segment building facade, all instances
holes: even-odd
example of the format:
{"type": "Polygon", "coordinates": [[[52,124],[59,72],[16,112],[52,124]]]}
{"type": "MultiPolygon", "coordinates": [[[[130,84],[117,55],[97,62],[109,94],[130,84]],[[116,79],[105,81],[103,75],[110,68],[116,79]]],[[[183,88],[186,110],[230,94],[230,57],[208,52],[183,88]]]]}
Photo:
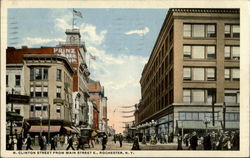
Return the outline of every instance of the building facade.
{"type": "Polygon", "coordinates": [[[67,29],[65,33],[66,33],[66,41],[64,42],[60,42],[57,49],[56,47],[57,53],[68,58],[75,71],[73,79],[73,111],[72,118],[75,126],[83,125],[84,126],[88,126],[88,106],[87,102],[89,95],[89,93],[87,83],[90,73],[87,66],[86,61],[86,56],[87,50],[85,46],[85,43],[81,41],[80,29],[67,29]],[[65,50],[65,47],[75,47],[78,49],[74,52],[71,51],[73,50],[65,50]]]}
{"type": "Polygon", "coordinates": [[[195,130],[203,132],[207,129],[224,129],[228,130],[235,129],[239,129],[239,98],[240,94],[239,87],[240,73],[239,64],[240,55],[239,48],[240,44],[239,17],[239,10],[235,9],[170,9],[163,24],[156,42],[149,59],[143,70],[140,82],[142,95],[141,102],[138,107],[138,124],[139,130],[147,135],[166,133],[175,133],[181,130],[185,133],[195,130]]]}
{"type": "Polygon", "coordinates": [[[93,110],[93,129],[104,131],[108,132],[107,131],[107,121],[108,123],[107,114],[107,97],[105,97],[104,92],[104,87],[102,87],[99,81],[89,80],[88,85],[90,96],[89,101],[91,101],[94,103],[93,110]]]}

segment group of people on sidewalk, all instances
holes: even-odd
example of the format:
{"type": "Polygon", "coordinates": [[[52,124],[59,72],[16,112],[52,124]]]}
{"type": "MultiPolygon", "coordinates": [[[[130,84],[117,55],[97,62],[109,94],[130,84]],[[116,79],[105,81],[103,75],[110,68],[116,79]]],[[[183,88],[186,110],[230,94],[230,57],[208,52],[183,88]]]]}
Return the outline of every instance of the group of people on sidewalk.
{"type": "Polygon", "coordinates": [[[184,137],[183,140],[181,135],[182,134],[178,134],[177,137],[178,147],[177,145],[177,150],[182,150],[182,143],[184,143],[186,147],[188,147],[189,150],[196,150],[198,145],[200,144],[202,146],[201,149],[202,150],[239,150],[239,131],[230,131],[222,132],[224,131],[216,132],[214,131],[210,133],[208,133],[202,136],[198,136],[196,132],[194,131],[191,133],[186,133],[183,137],[184,137]]]}

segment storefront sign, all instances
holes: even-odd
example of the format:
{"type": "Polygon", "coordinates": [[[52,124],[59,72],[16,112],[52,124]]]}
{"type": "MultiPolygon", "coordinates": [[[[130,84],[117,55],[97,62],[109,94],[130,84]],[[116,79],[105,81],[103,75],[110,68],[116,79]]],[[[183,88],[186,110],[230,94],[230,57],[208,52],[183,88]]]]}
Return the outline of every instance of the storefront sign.
{"type": "Polygon", "coordinates": [[[55,54],[65,57],[69,60],[70,63],[76,63],[77,61],[77,49],[75,48],[59,47],[55,47],[53,50],[54,54],[55,54]]]}

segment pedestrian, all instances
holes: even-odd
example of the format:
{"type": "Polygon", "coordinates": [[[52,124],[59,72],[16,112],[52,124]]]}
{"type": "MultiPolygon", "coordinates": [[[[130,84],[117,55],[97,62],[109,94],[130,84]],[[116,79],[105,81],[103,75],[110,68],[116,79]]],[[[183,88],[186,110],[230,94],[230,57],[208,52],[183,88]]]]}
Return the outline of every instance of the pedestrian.
{"type": "Polygon", "coordinates": [[[28,149],[33,150],[31,147],[31,138],[29,134],[27,134],[26,148],[26,150],[30,150],[28,149]]]}
{"type": "Polygon", "coordinates": [[[168,134],[166,132],[165,137],[165,142],[167,145],[168,141],[168,134]]]}
{"type": "Polygon", "coordinates": [[[204,150],[211,150],[212,149],[211,140],[210,134],[208,134],[204,137],[203,146],[204,150]]]}
{"type": "Polygon", "coordinates": [[[211,141],[211,148],[212,150],[216,150],[216,145],[218,141],[217,138],[218,140],[217,135],[218,134],[214,131],[213,130],[210,137],[211,141]]]}
{"type": "Polygon", "coordinates": [[[192,150],[196,150],[196,148],[198,145],[198,138],[196,132],[194,131],[191,138],[190,139],[190,149],[192,150]]]}
{"type": "Polygon", "coordinates": [[[136,135],[133,140],[133,145],[131,150],[140,150],[139,143],[139,137],[136,135]]]}
{"type": "Polygon", "coordinates": [[[118,138],[120,145],[121,148],[122,146],[123,137],[121,133],[120,133],[118,138]]]}
{"type": "Polygon", "coordinates": [[[60,141],[61,147],[63,147],[65,139],[63,135],[60,136],[60,141]]]}
{"type": "Polygon", "coordinates": [[[56,150],[56,144],[55,146],[56,142],[56,141],[55,137],[57,136],[55,136],[51,138],[51,150],[56,150]]]}
{"type": "Polygon", "coordinates": [[[43,141],[44,149],[42,150],[47,150],[47,141],[46,136],[44,136],[42,137],[43,141]]]}
{"type": "Polygon", "coordinates": [[[39,136],[39,142],[40,150],[44,150],[44,142],[42,141],[44,141],[42,137],[43,136],[39,136]]]}
{"type": "Polygon", "coordinates": [[[184,136],[184,141],[187,148],[189,144],[189,134],[187,132],[184,136]]]}
{"type": "Polygon", "coordinates": [[[114,133],[114,138],[113,138],[115,145],[116,143],[116,135],[114,133]]]}
{"type": "Polygon", "coordinates": [[[143,135],[142,140],[142,144],[146,144],[146,137],[147,136],[143,135]]]}
{"type": "Polygon", "coordinates": [[[106,149],[107,139],[107,135],[105,133],[102,137],[102,150],[105,150],[106,149]]]}
{"type": "Polygon", "coordinates": [[[84,150],[84,141],[82,137],[80,136],[78,136],[78,143],[77,150],[81,149],[84,150]]]}
{"type": "Polygon", "coordinates": [[[231,150],[239,150],[239,133],[237,130],[234,134],[233,132],[232,142],[231,140],[232,146],[231,150]]]}
{"type": "Polygon", "coordinates": [[[177,136],[177,140],[178,144],[177,150],[183,150],[182,145],[182,137],[179,133],[177,136]]]}
{"type": "Polygon", "coordinates": [[[69,148],[73,148],[71,149],[74,150],[73,143],[73,138],[71,134],[69,135],[68,144],[68,148],[67,146],[66,150],[69,150],[69,148]]]}
{"type": "Polygon", "coordinates": [[[20,135],[19,134],[17,141],[17,150],[22,150],[23,140],[22,136],[20,135]]]}

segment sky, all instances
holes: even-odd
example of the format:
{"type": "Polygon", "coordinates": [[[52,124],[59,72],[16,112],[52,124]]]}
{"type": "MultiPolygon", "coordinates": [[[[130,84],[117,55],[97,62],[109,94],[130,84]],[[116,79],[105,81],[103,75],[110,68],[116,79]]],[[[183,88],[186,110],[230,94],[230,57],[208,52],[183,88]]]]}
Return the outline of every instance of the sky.
{"type": "MultiPolygon", "coordinates": [[[[100,81],[105,91],[105,95],[108,99],[108,111],[109,125],[114,126],[117,132],[123,132],[124,122],[131,122],[135,117],[124,118],[123,116],[128,116],[133,115],[122,111],[130,111],[134,108],[124,108],[138,103],[141,97],[140,88],[140,80],[142,71],[144,66],[147,62],[167,13],[167,9],[115,9],[73,8],[81,12],[83,17],[76,17],[75,23],[75,27],[80,29],[81,37],[81,41],[85,42],[87,50],[87,59],[86,63],[89,64],[89,54],[96,56],[96,60],[91,60],[89,67],[91,73],[90,78],[94,80],[100,81]]],[[[8,46],[19,48],[24,45],[30,48],[38,48],[42,46],[56,46],[58,43],[66,40],[65,29],[72,29],[72,8],[55,9],[55,8],[48,9],[32,8],[12,8],[8,10],[8,46]]]]}

